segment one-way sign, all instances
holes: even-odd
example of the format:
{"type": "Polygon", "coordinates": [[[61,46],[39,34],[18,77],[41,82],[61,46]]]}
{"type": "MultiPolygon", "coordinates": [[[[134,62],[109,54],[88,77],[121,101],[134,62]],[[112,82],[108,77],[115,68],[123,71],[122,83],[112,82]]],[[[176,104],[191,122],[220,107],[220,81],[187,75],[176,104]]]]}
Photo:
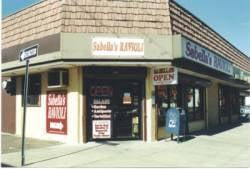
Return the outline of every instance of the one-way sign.
{"type": "Polygon", "coordinates": [[[29,59],[33,57],[36,57],[38,54],[38,44],[24,49],[23,49],[20,54],[20,59],[19,57],[20,61],[23,61],[29,59]]]}

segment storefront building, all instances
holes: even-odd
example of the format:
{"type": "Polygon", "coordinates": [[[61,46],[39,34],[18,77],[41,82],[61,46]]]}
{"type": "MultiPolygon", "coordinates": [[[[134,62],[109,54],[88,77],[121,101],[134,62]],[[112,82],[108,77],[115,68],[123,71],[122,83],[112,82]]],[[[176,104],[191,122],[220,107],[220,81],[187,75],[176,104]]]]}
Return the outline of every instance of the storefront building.
{"type": "Polygon", "coordinates": [[[93,141],[112,140],[141,140],[150,142],[169,137],[165,130],[165,111],[171,107],[181,107],[187,112],[189,132],[216,127],[239,121],[241,93],[250,88],[250,59],[208,26],[189,12],[173,1],[159,0],[131,2],[125,1],[73,1],[45,0],[3,19],[2,24],[3,29],[2,70],[2,76],[10,81],[11,89],[7,94],[3,89],[2,114],[2,131],[21,135],[23,108],[23,87],[25,68],[25,63],[19,61],[19,56],[22,50],[33,45],[37,45],[38,56],[30,60],[30,71],[26,131],[27,137],[78,143],[93,141]]]}

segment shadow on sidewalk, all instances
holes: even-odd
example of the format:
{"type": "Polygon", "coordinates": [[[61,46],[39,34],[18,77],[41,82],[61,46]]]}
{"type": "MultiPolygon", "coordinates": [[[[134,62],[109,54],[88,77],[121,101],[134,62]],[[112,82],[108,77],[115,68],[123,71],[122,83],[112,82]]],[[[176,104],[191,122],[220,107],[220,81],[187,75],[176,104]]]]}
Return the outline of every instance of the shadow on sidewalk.
{"type": "Polygon", "coordinates": [[[47,161],[63,157],[70,155],[76,154],[81,152],[89,150],[102,146],[102,145],[103,144],[92,147],[86,148],[73,152],[61,155],[55,157],[51,157],[47,159],[45,159],[38,161],[30,163],[28,163],[24,166],[26,166],[38,163],[47,161]]]}
{"type": "Polygon", "coordinates": [[[200,130],[201,131],[192,132],[191,135],[197,136],[202,135],[206,135],[211,136],[227,131],[233,129],[237,127],[242,126],[243,123],[250,123],[249,119],[242,119],[237,123],[225,124],[221,126],[216,126],[215,128],[200,130]]]}
{"type": "Polygon", "coordinates": [[[7,168],[11,167],[15,167],[7,164],[1,163],[1,168],[4,167],[4,168],[9,167],[7,168]]]}
{"type": "Polygon", "coordinates": [[[38,163],[47,161],[63,157],[70,155],[76,154],[82,152],[97,148],[98,147],[105,145],[114,146],[116,146],[120,144],[118,143],[106,141],[102,141],[104,142],[97,142],[101,144],[93,147],[86,148],[73,152],[65,154],[59,156],[53,157],[46,159],[30,163],[26,164],[26,166],[38,163]]]}

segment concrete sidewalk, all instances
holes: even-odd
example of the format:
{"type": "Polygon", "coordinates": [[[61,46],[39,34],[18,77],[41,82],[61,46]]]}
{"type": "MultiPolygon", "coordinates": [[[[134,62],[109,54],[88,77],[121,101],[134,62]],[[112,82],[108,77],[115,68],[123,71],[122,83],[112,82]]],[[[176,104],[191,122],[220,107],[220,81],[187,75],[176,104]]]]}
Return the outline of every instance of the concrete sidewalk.
{"type": "MultiPolygon", "coordinates": [[[[21,144],[22,142],[21,137],[16,136],[11,134],[6,133],[2,133],[1,136],[1,154],[4,154],[13,152],[17,152],[21,150],[21,144]]],[[[33,149],[40,148],[57,145],[62,143],[55,141],[49,141],[36,139],[30,138],[26,138],[25,141],[25,149],[33,149]]]]}
{"type": "MultiPolygon", "coordinates": [[[[194,138],[179,144],[174,141],[164,140],[158,142],[148,143],[141,141],[127,141],[99,143],[91,142],[86,144],[76,145],[71,145],[63,144],[37,149],[31,149],[26,152],[26,167],[250,167],[250,122],[223,131],[213,132],[208,132],[205,134],[197,134],[194,138]]],[[[2,154],[2,163],[20,167],[20,152],[16,152],[14,153],[2,154]]]]}

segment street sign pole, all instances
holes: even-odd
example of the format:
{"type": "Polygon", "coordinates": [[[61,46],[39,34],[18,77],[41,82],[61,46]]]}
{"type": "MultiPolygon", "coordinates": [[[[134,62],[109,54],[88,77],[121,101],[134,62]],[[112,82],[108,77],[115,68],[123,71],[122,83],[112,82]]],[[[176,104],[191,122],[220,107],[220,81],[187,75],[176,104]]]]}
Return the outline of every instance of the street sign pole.
{"type": "Polygon", "coordinates": [[[23,167],[25,164],[25,134],[26,116],[27,98],[28,93],[29,79],[28,68],[29,70],[29,59],[37,56],[38,54],[38,44],[29,47],[22,50],[21,51],[19,57],[19,59],[22,63],[22,61],[26,60],[26,70],[25,77],[24,88],[23,109],[23,118],[22,135],[22,141],[21,164],[23,167]]]}
{"type": "Polygon", "coordinates": [[[24,166],[25,164],[25,151],[24,153],[25,149],[25,132],[26,116],[26,108],[27,100],[29,79],[28,69],[29,67],[29,59],[27,59],[26,62],[26,72],[25,76],[24,89],[24,93],[23,108],[24,108],[23,113],[23,121],[22,136],[22,150],[21,157],[22,155],[21,160],[22,158],[21,162],[21,165],[24,166]]]}

